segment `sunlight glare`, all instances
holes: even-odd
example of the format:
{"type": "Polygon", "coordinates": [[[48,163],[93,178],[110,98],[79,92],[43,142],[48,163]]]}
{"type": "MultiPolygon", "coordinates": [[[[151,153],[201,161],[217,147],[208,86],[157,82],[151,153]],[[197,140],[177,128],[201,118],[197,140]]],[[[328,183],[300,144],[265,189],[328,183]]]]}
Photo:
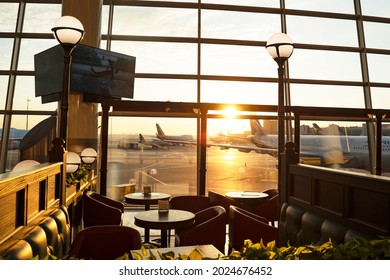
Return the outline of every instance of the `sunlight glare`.
{"type": "Polygon", "coordinates": [[[235,118],[237,114],[237,110],[233,107],[229,107],[224,110],[224,114],[226,118],[235,118]]]}

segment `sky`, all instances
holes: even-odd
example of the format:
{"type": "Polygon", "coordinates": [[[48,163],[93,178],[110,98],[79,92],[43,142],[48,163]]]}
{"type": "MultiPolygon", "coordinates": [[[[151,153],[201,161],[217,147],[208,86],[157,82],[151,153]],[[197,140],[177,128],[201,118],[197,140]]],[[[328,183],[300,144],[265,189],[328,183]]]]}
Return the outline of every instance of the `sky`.
{"type": "MultiPolygon", "coordinates": [[[[154,9],[121,7],[114,12],[118,14],[114,21],[114,34],[119,34],[196,37],[197,12],[187,8],[178,15],[176,9],[154,9]]],[[[277,78],[276,64],[269,56],[265,48],[240,46],[210,45],[204,44],[202,48],[202,74],[277,78]]],[[[196,58],[197,54],[196,44],[170,43],[157,43],[153,44],[142,42],[126,43],[118,41],[112,45],[112,50],[137,57],[136,71],[140,73],[163,73],[196,74],[197,68],[196,58]]],[[[279,29],[279,15],[267,15],[259,16],[253,13],[233,13],[207,10],[202,13],[202,37],[248,40],[266,40],[279,29]]],[[[357,81],[361,80],[360,66],[357,53],[322,52],[311,50],[296,49],[289,60],[290,78],[302,78],[357,81]]],[[[342,21],[320,18],[306,18],[295,16],[287,16],[288,32],[294,43],[332,44],[351,47],[357,46],[357,38],[354,21],[342,21]]],[[[277,85],[272,83],[201,81],[202,102],[240,103],[277,105],[277,85]]],[[[352,107],[363,108],[364,102],[361,88],[348,86],[323,86],[291,84],[291,105],[309,106],[352,107]]],[[[136,79],[134,96],[137,100],[146,100],[196,102],[196,81],[186,80],[175,80],[173,89],[171,81],[136,79]]],[[[118,134],[136,133],[154,134],[156,121],[172,133],[185,134],[195,134],[196,121],[187,119],[132,119],[114,118],[111,122],[111,132],[118,134]]],[[[27,4],[24,32],[48,32],[60,14],[60,5],[53,5],[49,10],[45,5],[27,4]]],[[[14,105],[14,109],[25,110],[54,110],[57,103],[41,104],[40,98],[35,97],[32,90],[34,82],[33,77],[18,77],[14,105]]],[[[302,9],[343,13],[353,13],[353,0],[286,0],[286,7],[290,9],[302,9]]],[[[18,69],[33,70],[33,55],[57,44],[55,40],[23,40],[18,69]]],[[[367,47],[390,49],[390,36],[382,36],[390,33],[390,25],[381,25],[374,23],[366,23],[364,27],[367,47]]],[[[390,56],[376,55],[369,55],[370,81],[390,83],[390,77],[386,70],[390,62],[390,56]]],[[[238,132],[249,129],[249,121],[222,121],[210,120],[208,128],[211,135],[220,132],[238,132]]],[[[0,3],[0,32],[10,32],[14,30],[17,5],[6,3],[0,3]]],[[[369,15],[388,17],[390,13],[390,0],[361,0],[363,13],[369,15]]],[[[390,109],[390,89],[372,88],[374,108],[390,109]]],[[[12,40],[0,39],[0,70],[6,69],[10,63],[12,40]]],[[[241,0],[240,5],[276,7],[280,1],[268,0],[241,0]]],[[[4,77],[0,77],[0,106],[4,107],[7,81],[4,77]]],[[[26,120],[25,116],[14,117],[14,127],[21,128],[25,127],[26,120]]],[[[236,4],[234,0],[209,0],[201,3],[236,4]]],[[[107,9],[103,8],[103,34],[107,29],[107,9]]],[[[40,118],[30,116],[29,125],[33,126],[40,118]]],[[[100,47],[105,48],[105,41],[100,47]]]]}

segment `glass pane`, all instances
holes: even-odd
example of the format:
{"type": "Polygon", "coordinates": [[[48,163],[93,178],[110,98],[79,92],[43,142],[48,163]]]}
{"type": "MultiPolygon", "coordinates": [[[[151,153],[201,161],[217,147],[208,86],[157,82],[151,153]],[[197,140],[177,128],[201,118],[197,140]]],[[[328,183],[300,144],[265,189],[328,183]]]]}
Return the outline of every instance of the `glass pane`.
{"type": "Polygon", "coordinates": [[[390,8],[390,2],[387,0],[361,0],[362,13],[365,15],[387,17],[389,16],[390,8]]]}
{"type": "Polygon", "coordinates": [[[41,97],[35,97],[35,84],[33,76],[18,76],[16,80],[15,92],[13,106],[13,110],[27,110],[27,105],[29,110],[43,110],[52,111],[56,110],[57,106],[57,102],[53,102],[44,104],[41,103],[41,97]]]}
{"type": "Polygon", "coordinates": [[[367,134],[366,124],[358,122],[341,122],[335,121],[329,122],[313,121],[311,122],[307,121],[301,124],[308,126],[306,130],[310,135],[301,135],[301,161],[307,164],[325,166],[331,168],[350,170],[367,173],[370,169],[369,159],[368,155],[367,134]],[[319,128],[312,130],[313,124],[317,124],[319,128]],[[321,130],[321,134],[317,133],[321,130]]]}
{"type": "Polygon", "coordinates": [[[11,61],[13,44],[13,39],[0,38],[0,70],[10,70],[11,61]]]}
{"type": "Polygon", "coordinates": [[[390,109],[390,89],[388,88],[379,88],[371,87],[371,91],[373,108],[378,109],[390,109]]]}
{"type": "Polygon", "coordinates": [[[347,20],[332,19],[308,17],[296,16],[287,16],[288,33],[293,42],[327,45],[352,46],[358,46],[357,34],[355,21],[347,20]],[[306,27],[310,25],[310,29],[306,27]]]}
{"type": "MultiPolygon", "coordinates": [[[[109,14],[109,6],[107,5],[103,5],[102,9],[101,26],[101,34],[106,35],[107,35],[108,28],[109,14]]],[[[104,45],[105,47],[105,44],[104,45]]]]}
{"type": "Polygon", "coordinates": [[[201,81],[201,102],[217,103],[240,104],[256,104],[277,105],[277,84],[267,83],[245,82],[219,81],[201,81]]]}
{"type": "Polygon", "coordinates": [[[291,78],[317,79],[324,80],[335,80],[358,81],[362,80],[359,54],[357,53],[338,52],[328,51],[311,50],[295,49],[293,55],[289,58],[290,74],[291,78]]]}
{"type": "Polygon", "coordinates": [[[273,14],[266,14],[242,12],[221,11],[209,10],[202,10],[202,37],[207,38],[241,39],[242,40],[261,40],[266,41],[270,35],[280,31],[280,16],[273,14]]]}
{"type": "Polygon", "coordinates": [[[136,57],[136,73],[164,73],[187,74],[196,74],[197,60],[196,61],[197,53],[197,48],[196,44],[176,43],[162,43],[140,42],[135,42],[113,41],[112,44],[111,50],[117,52],[134,56],[136,57]]]}
{"type": "Polygon", "coordinates": [[[167,79],[140,79],[135,80],[134,100],[155,101],[161,101],[184,102],[196,102],[197,98],[197,84],[196,80],[183,80],[177,79],[173,80],[167,79]]]}
{"type": "Polygon", "coordinates": [[[49,40],[39,39],[22,39],[21,44],[20,54],[18,64],[18,70],[34,70],[34,55],[52,47],[58,44],[56,40],[54,38],[49,40]]]}
{"type": "MultiPolygon", "coordinates": [[[[196,179],[197,175],[196,154],[196,146],[182,145],[173,145],[152,147],[152,141],[159,142],[156,138],[156,124],[159,124],[166,135],[169,136],[192,135],[196,140],[196,119],[162,118],[110,117],[110,128],[108,158],[108,172],[107,185],[109,186],[128,183],[131,178],[137,181],[137,190],[142,190],[142,186],[147,185],[151,185],[154,192],[159,192],[168,193],[172,195],[191,194],[196,194],[196,179]],[[147,141],[142,145],[138,143],[139,139],[139,134],[142,134],[147,141]]],[[[112,195],[111,187],[108,189],[108,196],[112,195]]]]}
{"type": "Polygon", "coordinates": [[[390,56],[373,54],[369,54],[367,55],[368,59],[369,73],[371,83],[372,82],[390,82],[390,77],[388,74],[388,67],[390,64],[390,56]]]}
{"type": "Polygon", "coordinates": [[[26,6],[25,17],[23,27],[23,32],[42,33],[51,33],[51,29],[56,21],[57,19],[61,17],[61,4],[36,4],[28,3],[26,6]]]}
{"type": "MultiPolygon", "coordinates": [[[[207,188],[206,193],[211,190],[221,193],[225,193],[231,191],[262,191],[273,188],[277,188],[277,179],[278,175],[276,158],[266,153],[246,152],[242,152],[236,149],[221,149],[218,146],[207,148],[207,188]]],[[[254,140],[250,140],[254,134],[251,128],[249,120],[221,119],[209,119],[207,123],[210,139],[214,139],[214,143],[219,144],[230,143],[232,146],[237,145],[248,147],[254,146],[254,140]]],[[[256,141],[261,139],[256,137],[256,141]]]]}
{"type": "Polygon", "coordinates": [[[248,6],[267,7],[279,7],[279,2],[274,0],[240,0],[239,2],[236,0],[203,0],[202,3],[224,4],[235,5],[248,6]]]}
{"type": "Polygon", "coordinates": [[[336,0],[329,0],[325,1],[321,0],[285,0],[285,4],[287,9],[293,9],[306,10],[319,11],[330,12],[345,13],[354,14],[354,9],[353,0],[342,0],[344,1],[336,0]]]}
{"type": "Polygon", "coordinates": [[[385,24],[369,22],[364,22],[364,33],[366,45],[366,47],[371,48],[376,48],[389,49],[390,47],[390,40],[389,36],[384,35],[390,33],[390,26],[389,24],[385,24]]]}
{"type": "Polygon", "coordinates": [[[361,87],[340,86],[322,85],[314,85],[294,84],[290,84],[291,96],[291,102],[292,106],[307,106],[330,107],[339,107],[360,108],[364,108],[364,101],[363,88],[361,87]]]}
{"type": "Polygon", "coordinates": [[[7,95],[8,81],[8,76],[0,76],[0,108],[1,110],[5,109],[5,104],[7,95]]]}
{"type": "Polygon", "coordinates": [[[191,9],[160,8],[146,7],[135,7],[115,6],[114,13],[113,29],[112,33],[116,35],[141,35],[164,36],[197,37],[197,9],[191,9]]]}
{"type": "Polygon", "coordinates": [[[265,48],[261,47],[240,46],[220,45],[203,44],[201,54],[201,70],[203,75],[221,75],[244,76],[264,77],[277,76],[276,64],[269,56],[265,48]]]}
{"type": "Polygon", "coordinates": [[[17,18],[18,8],[18,4],[16,3],[0,3],[0,32],[14,32],[15,30],[17,18]]]}

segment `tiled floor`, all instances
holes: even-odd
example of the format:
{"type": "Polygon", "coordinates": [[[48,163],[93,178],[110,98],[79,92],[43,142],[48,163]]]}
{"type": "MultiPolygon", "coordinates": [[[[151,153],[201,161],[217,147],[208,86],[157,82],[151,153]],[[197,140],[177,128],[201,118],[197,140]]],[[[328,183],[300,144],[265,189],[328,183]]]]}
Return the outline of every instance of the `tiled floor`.
{"type": "MultiPolygon", "coordinates": [[[[143,211],[143,208],[127,208],[125,209],[123,225],[135,228],[139,231],[142,237],[144,236],[144,228],[138,227],[134,224],[134,216],[137,212],[142,211],[143,211]]],[[[150,230],[150,240],[152,241],[160,238],[160,230],[150,230]]],[[[170,246],[174,246],[174,234],[171,234],[171,237],[170,246]]],[[[226,251],[222,253],[226,253],[227,251],[228,246],[226,243],[225,250],[226,251]]],[[[228,241],[228,237],[227,236],[226,241],[228,241]]],[[[227,229],[228,231],[228,226],[227,229]]]]}

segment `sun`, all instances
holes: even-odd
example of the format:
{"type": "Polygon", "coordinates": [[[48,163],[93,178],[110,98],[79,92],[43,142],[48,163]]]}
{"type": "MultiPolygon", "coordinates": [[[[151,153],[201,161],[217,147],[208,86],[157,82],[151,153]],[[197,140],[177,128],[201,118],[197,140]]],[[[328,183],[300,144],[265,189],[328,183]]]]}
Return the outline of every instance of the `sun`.
{"type": "Polygon", "coordinates": [[[237,114],[237,110],[233,107],[229,107],[224,110],[224,114],[226,118],[235,118],[237,114]]]}

